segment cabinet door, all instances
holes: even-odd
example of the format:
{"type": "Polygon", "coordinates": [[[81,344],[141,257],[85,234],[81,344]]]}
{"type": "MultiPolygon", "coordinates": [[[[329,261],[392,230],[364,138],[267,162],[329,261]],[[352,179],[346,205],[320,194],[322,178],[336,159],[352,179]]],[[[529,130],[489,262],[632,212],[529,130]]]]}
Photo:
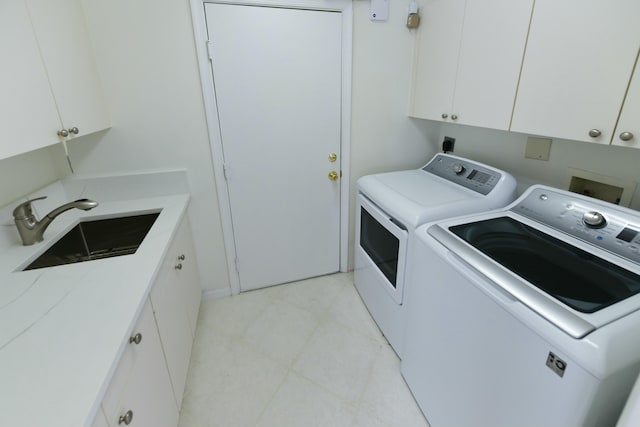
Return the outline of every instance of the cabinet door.
{"type": "Polygon", "coordinates": [[[625,100],[617,126],[613,137],[612,144],[627,147],[640,148],[640,70],[637,65],[635,69],[625,100]]]}
{"type": "Polygon", "coordinates": [[[474,1],[469,0],[466,5],[452,111],[449,117],[456,115],[458,123],[504,130],[509,129],[532,10],[533,0],[496,0],[474,1]]]}
{"type": "Polygon", "coordinates": [[[171,389],[171,385],[163,355],[161,346],[150,303],[147,301],[134,330],[133,335],[140,333],[142,338],[139,344],[130,343],[125,351],[103,400],[102,406],[110,426],[121,426],[118,420],[130,410],[133,415],[132,425],[142,427],[175,427],[178,422],[178,411],[171,389]]]}
{"type": "Polygon", "coordinates": [[[176,237],[175,250],[174,254],[178,263],[183,267],[173,270],[174,280],[179,281],[182,287],[186,313],[192,334],[195,338],[195,332],[201,299],[202,291],[200,285],[195,250],[193,243],[190,224],[187,217],[182,223],[176,237]]]}
{"type": "Polygon", "coordinates": [[[109,425],[105,415],[104,414],[101,407],[99,410],[97,411],[96,416],[91,426],[92,427],[109,427],[109,425]]]}
{"type": "Polygon", "coordinates": [[[79,0],[27,0],[36,36],[50,81],[63,128],[77,127],[79,131],[78,136],[108,128],[110,125],[103,92],[85,24],[85,20],[79,0]]]}
{"type": "Polygon", "coordinates": [[[640,42],[640,32],[637,28],[637,19],[640,14],[640,3],[636,0],[613,0],[609,1],[593,0],[536,0],[515,106],[511,130],[525,133],[545,135],[561,138],[609,144],[631,74],[640,42]],[[591,129],[599,131],[593,133],[594,137],[589,136],[591,129]]]}
{"type": "Polygon", "coordinates": [[[174,255],[175,250],[173,245],[156,279],[150,296],[159,333],[173,389],[176,404],[180,409],[188,370],[193,339],[185,307],[185,296],[183,290],[182,283],[176,279],[176,266],[179,262],[174,255]]]}
{"type": "Polygon", "coordinates": [[[414,56],[413,82],[409,112],[410,116],[434,120],[443,120],[443,114],[450,118],[455,83],[459,49],[464,18],[465,0],[427,0],[421,8],[421,23],[416,33],[416,42],[414,56]]]}
{"type": "Polygon", "coordinates": [[[50,89],[46,71],[42,63],[37,42],[34,36],[27,8],[23,0],[0,1],[0,55],[3,59],[0,68],[0,123],[4,133],[0,145],[0,158],[4,158],[36,149],[58,142],[56,131],[61,128],[53,96],[50,89]]]}

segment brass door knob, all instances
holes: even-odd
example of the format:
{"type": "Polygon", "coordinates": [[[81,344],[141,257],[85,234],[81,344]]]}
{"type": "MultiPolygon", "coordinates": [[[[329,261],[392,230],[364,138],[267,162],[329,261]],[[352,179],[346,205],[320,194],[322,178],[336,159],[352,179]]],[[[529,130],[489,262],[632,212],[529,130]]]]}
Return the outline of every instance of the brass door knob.
{"type": "Polygon", "coordinates": [[[329,161],[331,162],[335,162],[337,159],[337,154],[335,153],[331,153],[328,157],[329,161]]]}
{"type": "Polygon", "coordinates": [[[332,171],[328,173],[328,176],[329,180],[334,181],[336,181],[339,177],[339,176],[338,172],[334,171],[332,171]]]}

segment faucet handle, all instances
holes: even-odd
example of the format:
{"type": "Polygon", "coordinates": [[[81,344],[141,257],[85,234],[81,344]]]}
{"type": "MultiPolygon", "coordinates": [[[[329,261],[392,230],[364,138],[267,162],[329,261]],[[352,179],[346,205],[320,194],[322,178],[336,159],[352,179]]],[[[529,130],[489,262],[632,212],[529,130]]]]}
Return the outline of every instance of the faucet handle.
{"type": "Polygon", "coordinates": [[[22,220],[31,218],[34,216],[31,203],[34,201],[46,199],[48,196],[43,196],[37,198],[31,199],[24,202],[17,206],[13,211],[13,215],[14,219],[18,220],[22,220]]]}

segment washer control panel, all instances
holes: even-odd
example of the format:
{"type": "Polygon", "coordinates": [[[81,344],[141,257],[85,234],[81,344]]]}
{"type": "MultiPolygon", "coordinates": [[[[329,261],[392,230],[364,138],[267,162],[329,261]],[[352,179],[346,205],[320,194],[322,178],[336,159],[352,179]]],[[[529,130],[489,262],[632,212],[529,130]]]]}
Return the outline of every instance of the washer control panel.
{"type": "Polygon", "coordinates": [[[484,165],[478,164],[469,160],[438,154],[425,166],[421,170],[431,173],[484,195],[489,194],[496,186],[500,181],[502,175],[499,171],[491,169],[484,165]]]}
{"type": "Polygon", "coordinates": [[[640,213],[617,205],[568,192],[546,188],[536,188],[527,197],[511,208],[511,211],[546,225],[640,264],[640,213]]]}

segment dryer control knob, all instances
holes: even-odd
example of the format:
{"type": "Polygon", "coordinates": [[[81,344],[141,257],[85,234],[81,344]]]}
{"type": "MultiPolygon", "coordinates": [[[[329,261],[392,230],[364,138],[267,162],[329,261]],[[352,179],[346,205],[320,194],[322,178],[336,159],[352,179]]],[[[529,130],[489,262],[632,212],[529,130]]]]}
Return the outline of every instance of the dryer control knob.
{"type": "Polygon", "coordinates": [[[458,175],[465,171],[465,167],[462,164],[458,163],[453,165],[453,171],[458,175]]]}
{"type": "Polygon", "coordinates": [[[582,218],[584,223],[589,227],[594,228],[598,228],[602,227],[606,225],[606,220],[602,214],[598,212],[593,211],[589,211],[584,213],[582,218]]]}

